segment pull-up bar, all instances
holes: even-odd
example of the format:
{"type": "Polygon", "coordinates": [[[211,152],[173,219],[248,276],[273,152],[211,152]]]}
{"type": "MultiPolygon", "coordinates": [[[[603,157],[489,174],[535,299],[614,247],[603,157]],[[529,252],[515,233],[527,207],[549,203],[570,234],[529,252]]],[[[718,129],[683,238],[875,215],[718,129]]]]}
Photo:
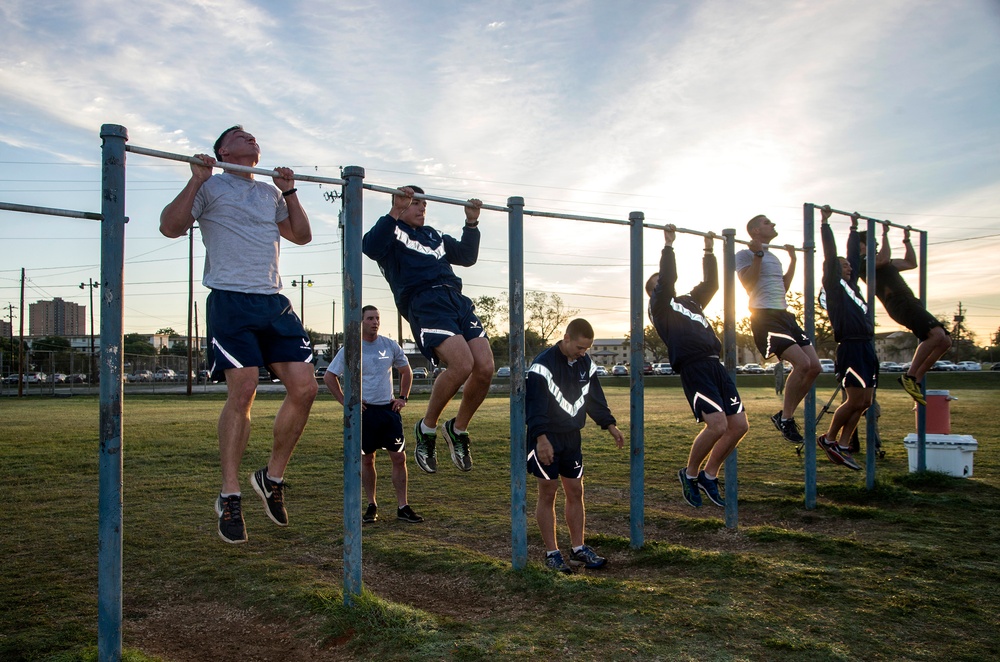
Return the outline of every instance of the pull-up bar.
{"type": "MultiPolygon", "coordinates": [[[[465,207],[471,207],[470,201],[443,197],[413,192],[413,198],[465,207]]],[[[386,193],[392,195],[403,195],[400,189],[372,184],[362,184],[362,188],[376,192],[386,193]]],[[[509,208],[505,206],[482,204],[481,209],[496,211],[505,213],[509,212],[509,208]]]]}
{"type": "MultiPolygon", "coordinates": [[[[762,249],[787,250],[787,246],[778,244],[761,244],[762,249]]],[[[792,249],[797,252],[808,253],[813,253],[813,248],[805,248],[792,245],[792,249]]],[[[751,242],[747,240],[738,239],[734,238],[734,242],[740,244],[750,246],[751,242]]]]}
{"type": "MultiPolygon", "coordinates": [[[[858,214],[858,219],[869,221],[902,229],[921,232],[909,226],[898,224],[890,221],[871,217],[864,215],[858,214]]],[[[852,217],[856,212],[851,212],[830,208],[831,213],[852,217]]],[[[823,210],[823,205],[812,203],[816,210],[823,210]]]]}
{"type": "MultiPolygon", "coordinates": [[[[204,166],[204,162],[194,156],[182,155],[126,144],[125,149],[129,152],[169,160],[191,163],[204,166]]],[[[229,171],[240,172],[273,177],[282,177],[277,171],[218,161],[211,167],[217,167],[229,171]]],[[[346,183],[343,179],[324,177],[294,173],[292,178],[297,181],[342,185],[346,183]]]]}
{"type": "Polygon", "coordinates": [[[41,214],[100,221],[104,219],[101,213],[79,211],[9,203],[0,202],[0,210],[4,210],[28,213],[41,214]]]}
{"type": "Polygon", "coordinates": [[[522,214],[539,217],[601,223],[624,225],[632,225],[632,220],[614,219],[560,213],[524,210],[522,214]]]}
{"type": "MultiPolygon", "coordinates": [[[[673,228],[676,232],[683,233],[705,237],[710,237],[719,240],[724,240],[724,238],[721,234],[712,232],[706,232],[678,227],[673,228]]],[[[667,226],[649,223],[644,223],[642,227],[653,229],[658,229],[665,230],[667,226]]]]}

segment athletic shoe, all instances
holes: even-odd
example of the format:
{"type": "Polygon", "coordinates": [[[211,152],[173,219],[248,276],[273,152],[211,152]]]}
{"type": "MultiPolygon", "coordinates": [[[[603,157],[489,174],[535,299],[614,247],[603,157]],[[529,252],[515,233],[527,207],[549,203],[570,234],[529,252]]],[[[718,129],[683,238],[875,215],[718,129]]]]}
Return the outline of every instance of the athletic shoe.
{"type": "Polygon", "coordinates": [[[571,574],[573,570],[565,563],[560,551],[557,551],[552,554],[547,554],[545,558],[545,567],[558,573],[571,574]]]}
{"type": "Polygon", "coordinates": [[[472,467],[472,460],[469,447],[470,443],[470,438],[467,432],[461,433],[457,433],[454,429],[455,418],[446,422],[444,426],[447,441],[453,462],[461,471],[471,471],[472,467]]]}
{"type": "Polygon", "coordinates": [[[703,504],[698,487],[697,479],[689,479],[686,475],[686,468],[681,468],[678,473],[678,477],[681,483],[683,496],[686,502],[693,507],[699,507],[703,504]]]}
{"type": "Polygon", "coordinates": [[[241,544],[247,542],[247,537],[244,520],[241,509],[241,496],[235,495],[223,498],[220,493],[215,503],[215,510],[218,517],[218,533],[222,541],[233,544],[241,544]]]}
{"type": "Polygon", "coordinates": [[[362,520],[363,523],[372,523],[378,520],[377,505],[373,503],[369,503],[365,512],[363,515],[362,520]]]}
{"type": "Polygon", "coordinates": [[[414,458],[416,463],[420,469],[427,473],[435,473],[437,468],[437,464],[435,447],[436,443],[436,432],[432,433],[424,433],[421,429],[422,419],[416,423],[414,433],[416,442],[414,452],[414,458]]]}
{"type": "Polygon", "coordinates": [[[907,374],[898,377],[898,381],[903,388],[913,399],[916,403],[926,407],[927,404],[921,389],[920,384],[915,378],[907,374]]]}
{"type": "Polygon", "coordinates": [[[839,446],[837,449],[843,460],[844,466],[856,471],[861,469],[861,467],[853,458],[849,450],[839,446]]]}
{"type": "Polygon", "coordinates": [[[841,466],[845,464],[845,460],[839,447],[836,441],[829,441],[824,433],[817,438],[817,445],[825,451],[830,461],[841,466]]]}
{"type": "Polygon", "coordinates": [[[424,521],[424,518],[416,514],[408,504],[402,507],[397,509],[397,519],[410,523],[419,523],[424,521]]]}
{"type": "Polygon", "coordinates": [[[573,566],[583,566],[588,569],[595,569],[600,568],[606,565],[607,559],[598,555],[593,549],[585,544],[579,551],[571,551],[570,559],[569,563],[573,566]]]}
{"type": "Polygon", "coordinates": [[[725,507],[725,502],[720,492],[718,479],[708,479],[704,471],[700,471],[697,480],[697,485],[714,504],[720,507],[725,507]]]}
{"type": "Polygon", "coordinates": [[[770,418],[772,422],[778,431],[782,433],[783,437],[788,441],[794,443],[801,443],[803,438],[799,431],[794,418],[786,420],[782,419],[782,413],[780,410],[770,418]]]}
{"type": "Polygon", "coordinates": [[[284,483],[272,482],[267,476],[267,468],[266,466],[251,474],[250,481],[255,491],[261,498],[265,506],[266,511],[270,519],[276,524],[283,527],[288,525],[288,517],[283,502],[283,495],[284,483]]]}

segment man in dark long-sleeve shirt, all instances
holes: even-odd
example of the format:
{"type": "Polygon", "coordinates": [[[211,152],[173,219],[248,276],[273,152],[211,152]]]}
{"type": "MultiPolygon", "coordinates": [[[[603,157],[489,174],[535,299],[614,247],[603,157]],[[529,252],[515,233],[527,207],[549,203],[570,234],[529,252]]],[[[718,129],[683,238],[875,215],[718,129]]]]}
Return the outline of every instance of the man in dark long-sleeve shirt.
{"type": "Polygon", "coordinates": [[[878,377],[878,360],[873,346],[874,326],[869,317],[866,299],[858,288],[860,253],[860,239],[857,231],[858,215],[853,215],[847,246],[847,258],[839,257],[833,232],[828,222],[832,212],[828,205],[821,209],[822,220],[821,232],[824,254],[822,282],[826,300],[826,307],[838,346],[836,365],[836,372],[847,398],[834,413],[827,432],[817,437],[817,443],[827,454],[830,460],[856,470],[861,469],[849,452],[849,441],[859,423],[861,417],[872,403],[878,377]]]}
{"type": "Polygon", "coordinates": [[[585,319],[574,319],[569,324],[563,339],[537,356],[528,370],[526,390],[527,458],[528,471],[538,478],[538,493],[536,517],[547,552],[545,566],[558,572],[571,572],[559,551],[556,536],[555,498],[561,480],[565,494],[565,517],[571,540],[570,564],[591,569],[603,567],[607,561],[584,543],[585,508],[583,494],[583,467],[580,432],[588,415],[603,429],[608,430],[619,448],[623,447],[624,439],[608,406],[592,360],[586,353],[593,343],[594,333],[592,326],[585,319]]]}
{"type": "Polygon", "coordinates": [[[660,259],[660,272],[651,276],[646,283],[646,291],[650,297],[649,316],[658,333],[667,346],[672,368],[680,373],[684,390],[696,420],[705,422],[705,426],[692,443],[687,466],[677,471],[683,495],[689,506],[700,507],[702,490],[718,507],[725,505],[719,489],[718,473],[724,462],[748,431],[747,417],[734,382],[719,360],[721,344],[713,328],[706,318],[704,310],[718,289],[717,263],[713,251],[714,236],[706,236],[703,263],[704,280],[688,294],[677,296],[676,291],[677,268],[673,245],[677,232],[673,225],[667,225],[664,230],[665,244],[660,259]]]}
{"type": "Polygon", "coordinates": [[[480,239],[478,227],[481,201],[473,199],[465,206],[466,221],[461,241],[425,225],[426,200],[413,198],[414,193],[424,194],[422,188],[410,186],[401,188],[403,195],[394,195],[392,208],[363,238],[362,251],[377,262],[392,291],[399,313],[409,321],[414,339],[423,354],[434,364],[445,363],[448,369],[435,379],[424,417],[415,424],[415,462],[426,473],[436,473],[436,443],[438,419],[455,394],[464,385],[460,407],[455,417],[445,422],[444,429],[453,462],[461,471],[470,471],[472,467],[468,426],[488,392],[494,369],[492,350],[481,322],[475,314],[473,302],[461,293],[462,281],[452,270],[452,265],[471,266],[477,262],[480,239]]]}

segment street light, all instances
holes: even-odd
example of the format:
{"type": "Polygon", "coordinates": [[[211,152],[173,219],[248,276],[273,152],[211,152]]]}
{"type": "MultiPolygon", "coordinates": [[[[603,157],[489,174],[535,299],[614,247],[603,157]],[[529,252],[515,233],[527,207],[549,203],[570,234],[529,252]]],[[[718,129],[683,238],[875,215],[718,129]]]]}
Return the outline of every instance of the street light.
{"type": "Polygon", "coordinates": [[[90,357],[88,383],[92,383],[94,374],[95,343],[94,328],[94,306],[93,295],[94,289],[99,288],[99,283],[95,283],[92,279],[89,279],[87,284],[80,282],[79,289],[88,289],[90,296],[90,357]]]}
{"type": "Polygon", "coordinates": [[[315,283],[311,280],[306,281],[303,275],[298,281],[294,280],[291,282],[292,287],[300,287],[300,320],[304,328],[305,327],[304,318],[304,291],[306,287],[312,287],[315,283]]]}

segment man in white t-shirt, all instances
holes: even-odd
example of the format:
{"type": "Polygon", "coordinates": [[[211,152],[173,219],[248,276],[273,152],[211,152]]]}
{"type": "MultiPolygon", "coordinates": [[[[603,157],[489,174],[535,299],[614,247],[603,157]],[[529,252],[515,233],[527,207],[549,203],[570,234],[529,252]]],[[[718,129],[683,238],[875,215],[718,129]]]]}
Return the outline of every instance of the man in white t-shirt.
{"type": "Polygon", "coordinates": [[[250,415],[261,367],[267,366],[282,381],[287,394],[275,418],[273,447],[267,464],[250,475],[251,484],[264,503],[267,516],[280,527],[289,524],[283,500],[283,474],[306,423],[318,389],[314,375],[313,354],[308,335],[286,296],[282,296],[278,264],[281,238],[303,246],[312,239],[309,220],[296,195],[292,170],[278,167],[273,185],[255,181],[252,173],[226,172],[213,176],[212,168],[217,161],[253,167],[259,162],[260,149],[254,137],[237,125],[222,132],[214,146],[215,158],[205,154],[194,155],[203,163],[191,165],[191,178],[181,192],[160,214],[160,232],[171,239],[185,235],[197,220],[206,249],[203,284],[211,290],[207,300],[208,362],[214,378],[225,377],[228,394],[218,424],[222,487],[215,504],[220,539],[236,544],[247,542],[238,472],[250,435],[250,415]]]}
{"type": "MultiPolygon", "coordinates": [[[[409,523],[420,523],[424,519],[415,513],[408,503],[407,492],[408,479],[405,450],[405,439],[400,411],[406,406],[412,382],[412,372],[407,359],[398,343],[387,337],[378,335],[380,316],[378,309],[373,306],[365,306],[362,310],[362,355],[361,359],[362,425],[362,484],[369,503],[363,517],[363,523],[372,523],[378,520],[375,456],[378,449],[386,449],[392,463],[392,481],[397,501],[397,519],[409,523]],[[400,371],[400,390],[398,396],[393,393],[392,370],[395,366],[400,371]]],[[[324,383],[342,406],[345,398],[340,381],[345,369],[344,348],[341,348],[330,365],[324,377],[324,383]]]]}
{"type": "Polygon", "coordinates": [[[765,359],[772,355],[793,365],[785,384],[782,409],[771,417],[771,421],[786,440],[800,444],[803,440],[794,419],[794,413],[821,371],[817,355],[811,341],[798,324],[793,314],[787,310],[786,291],[790,288],[796,265],[795,247],[789,244],[784,246],[790,258],[789,269],[783,273],[780,260],[769,251],[769,243],[779,235],[773,222],[764,215],[757,215],[747,223],[747,231],[750,237],[749,247],[736,253],[736,269],[742,283],[750,296],[751,328],[756,346],[765,359]]]}

